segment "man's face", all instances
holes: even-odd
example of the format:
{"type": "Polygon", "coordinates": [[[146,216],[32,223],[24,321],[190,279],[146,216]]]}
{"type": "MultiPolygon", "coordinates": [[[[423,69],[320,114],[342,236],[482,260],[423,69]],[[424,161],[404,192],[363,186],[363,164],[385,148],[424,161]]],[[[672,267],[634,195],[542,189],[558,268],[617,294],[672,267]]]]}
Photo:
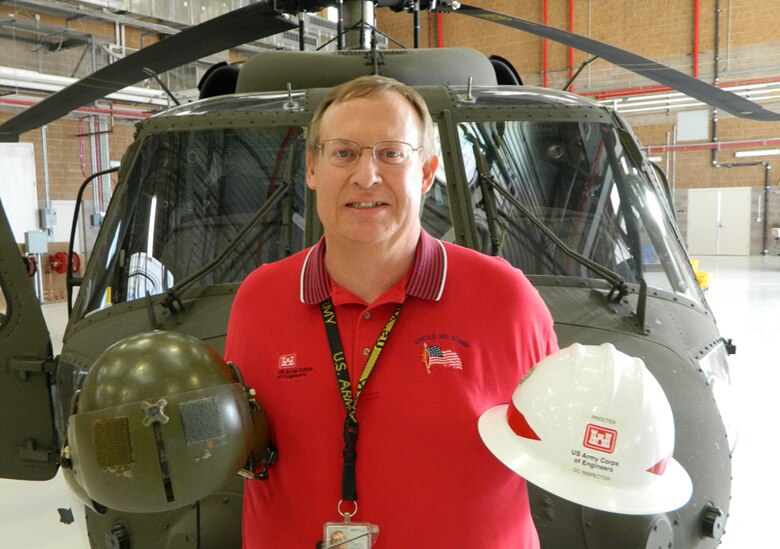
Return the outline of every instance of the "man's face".
{"type": "Polygon", "coordinates": [[[332,548],[336,544],[337,544],[334,549],[344,549],[345,544],[343,543],[346,539],[345,533],[339,530],[340,531],[333,532],[330,537],[329,544],[332,548]]]}
{"type": "MultiPolygon", "coordinates": [[[[437,160],[432,151],[426,151],[434,158],[427,162],[423,151],[414,152],[407,164],[400,166],[387,166],[373,159],[370,150],[362,149],[360,157],[353,163],[347,166],[334,165],[327,160],[320,150],[316,150],[307,157],[307,184],[317,194],[317,209],[329,242],[333,239],[341,243],[353,243],[390,245],[417,240],[419,233],[419,212],[421,197],[432,186],[437,160]]],[[[352,99],[331,105],[323,115],[319,141],[338,139],[350,140],[364,147],[370,147],[381,141],[403,141],[417,148],[421,146],[420,121],[413,107],[401,96],[395,93],[386,93],[374,97],[352,99]]]]}

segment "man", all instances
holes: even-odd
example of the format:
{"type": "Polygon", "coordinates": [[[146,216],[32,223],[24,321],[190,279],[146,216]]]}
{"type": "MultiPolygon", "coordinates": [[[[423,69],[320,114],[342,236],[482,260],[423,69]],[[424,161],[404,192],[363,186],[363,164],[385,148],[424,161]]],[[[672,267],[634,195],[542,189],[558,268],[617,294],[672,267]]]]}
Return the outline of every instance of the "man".
{"type": "Polygon", "coordinates": [[[520,272],[501,260],[437,240],[421,230],[419,215],[422,195],[431,187],[437,166],[432,123],[422,98],[412,89],[383,77],[363,77],[335,88],[313,116],[307,143],[307,185],[314,190],[325,236],[317,245],[287,259],[260,267],[248,277],[237,294],[229,323],[226,356],[237,365],[267,411],[280,456],[267,481],[246,482],[243,530],[245,548],[308,547],[323,536],[323,524],[348,520],[378,525],[380,534],[374,547],[538,548],[538,539],[530,516],[525,483],[491,455],[479,438],[476,420],[485,409],[508,400],[521,378],[537,361],[558,348],[550,314],[536,291],[520,272]]]}

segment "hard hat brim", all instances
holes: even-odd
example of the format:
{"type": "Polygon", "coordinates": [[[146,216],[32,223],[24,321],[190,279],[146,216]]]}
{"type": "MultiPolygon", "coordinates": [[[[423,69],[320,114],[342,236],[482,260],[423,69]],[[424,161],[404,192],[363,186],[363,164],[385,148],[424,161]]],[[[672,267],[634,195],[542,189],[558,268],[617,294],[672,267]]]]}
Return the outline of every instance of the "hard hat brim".
{"type": "Polygon", "coordinates": [[[692,483],[689,475],[675,459],[670,460],[663,475],[646,474],[653,476],[640,488],[629,488],[612,485],[574,469],[568,470],[541,457],[540,448],[541,441],[528,439],[516,435],[509,426],[506,419],[508,405],[499,405],[484,412],[479,418],[478,427],[481,438],[489,450],[507,467],[530,482],[555,495],[578,504],[595,509],[622,514],[639,515],[662,513],[676,510],[688,502],[692,493],[692,483]]]}

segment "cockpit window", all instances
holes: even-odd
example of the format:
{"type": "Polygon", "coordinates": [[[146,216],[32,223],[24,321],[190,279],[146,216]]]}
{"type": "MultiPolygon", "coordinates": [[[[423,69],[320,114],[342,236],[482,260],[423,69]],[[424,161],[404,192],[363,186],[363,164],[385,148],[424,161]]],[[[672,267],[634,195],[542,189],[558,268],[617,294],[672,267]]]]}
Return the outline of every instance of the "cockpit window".
{"type": "Polygon", "coordinates": [[[435,153],[438,158],[438,166],[431,189],[423,197],[421,219],[421,225],[425,231],[437,238],[449,242],[455,242],[455,237],[451,215],[446,176],[438,131],[436,131],[435,153]]]}
{"type": "Polygon", "coordinates": [[[463,123],[459,125],[459,135],[475,212],[480,250],[491,255],[501,255],[529,275],[555,275],[582,278],[598,278],[591,269],[571,257],[533,222],[532,218],[542,222],[566,246],[618,274],[628,283],[638,284],[642,279],[650,286],[699,300],[701,295],[676,238],[668,212],[655,185],[631,158],[614,127],[605,123],[573,122],[501,121],[463,123]]]}
{"type": "Polygon", "coordinates": [[[239,246],[215,268],[198,279],[195,286],[203,286],[241,281],[260,264],[279,259],[302,248],[305,182],[305,153],[301,127],[276,127],[175,131],[150,135],[144,142],[125,183],[118,187],[102,229],[105,233],[95,248],[93,284],[81,290],[87,294],[82,306],[83,314],[114,304],[164,292],[217,257],[264,205],[268,208],[240,242],[239,246]]]}

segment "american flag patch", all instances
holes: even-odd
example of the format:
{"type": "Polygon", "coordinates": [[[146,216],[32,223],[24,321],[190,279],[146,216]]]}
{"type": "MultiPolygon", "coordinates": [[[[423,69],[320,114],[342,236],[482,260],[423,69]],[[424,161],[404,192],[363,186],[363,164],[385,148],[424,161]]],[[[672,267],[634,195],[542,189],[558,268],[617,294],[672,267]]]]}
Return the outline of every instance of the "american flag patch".
{"type": "Polygon", "coordinates": [[[293,354],[281,355],[279,359],[279,368],[294,368],[296,365],[296,355],[294,352],[293,354]]]}
{"type": "Polygon", "coordinates": [[[459,356],[456,352],[449,350],[443,350],[439,345],[430,345],[424,344],[424,347],[422,355],[422,360],[426,367],[427,372],[430,373],[431,366],[436,365],[458,369],[463,369],[463,366],[459,356]]]}

